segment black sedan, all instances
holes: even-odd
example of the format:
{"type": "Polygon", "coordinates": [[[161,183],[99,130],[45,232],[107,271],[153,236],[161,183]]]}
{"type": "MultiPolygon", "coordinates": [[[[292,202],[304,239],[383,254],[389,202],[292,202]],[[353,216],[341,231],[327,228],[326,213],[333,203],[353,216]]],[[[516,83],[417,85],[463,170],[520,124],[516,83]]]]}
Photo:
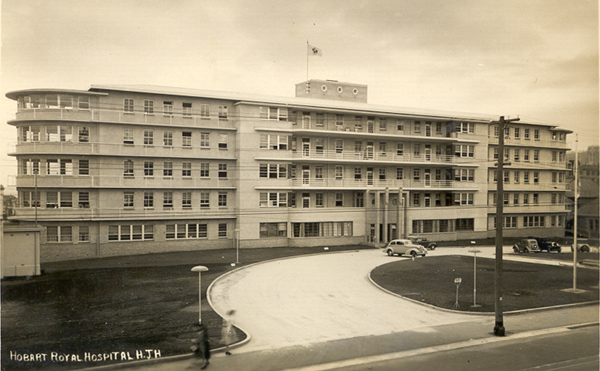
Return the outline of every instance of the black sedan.
{"type": "Polygon", "coordinates": [[[555,241],[551,239],[545,238],[539,238],[537,239],[540,250],[541,251],[546,251],[550,253],[551,252],[555,251],[559,253],[563,250],[562,249],[560,245],[555,241]]]}

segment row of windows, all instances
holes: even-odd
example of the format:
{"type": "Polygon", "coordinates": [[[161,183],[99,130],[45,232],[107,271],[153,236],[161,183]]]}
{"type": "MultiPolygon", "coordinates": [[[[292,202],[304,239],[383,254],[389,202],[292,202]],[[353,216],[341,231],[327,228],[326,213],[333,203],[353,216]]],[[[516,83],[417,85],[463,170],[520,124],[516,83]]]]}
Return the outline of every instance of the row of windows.
{"type": "Polygon", "coordinates": [[[80,110],[90,110],[90,97],[86,96],[72,97],[74,96],[63,94],[50,94],[48,95],[39,95],[23,96],[18,98],[18,105],[19,109],[38,109],[42,108],[59,109],[72,109],[75,107],[80,110]]]}
{"type": "MultiPolygon", "coordinates": [[[[512,149],[512,153],[513,155],[512,160],[515,162],[521,162],[521,160],[524,162],[540,162],[540,150],[520,149],[512,149]]],[[[564,163],[565,161],[566,155],[564,151],[551,151],[551,162],[559,162],[564,163]]],[[[511,148],[504,148],[504,161],[511,161],[511,148]]],[[[496,160],[498,159],[498,149],[496,146],[493,150],[493,159],[496,160]]]]}
{"type": "MultiPolygon", "coordinates": [[[[537,193],[511,193],[505,192],[507,193],[503,193],[503,205],[528,205],[532,204],[535,205],[540,205],[540,195],[537,193]]],[[[551,193],[550,198],[550,204],[554,205],[557,204],[563,204],[566,196],[562,193],[551,193]]],[[[492,193],[492,199],[493,205],[497,205],[497,198],[495,193],[492,193]]],[[[549,204],[547,202],[543,204],[549,204]]]]}
{"type": "MultiPolygon", "coordinates": [[[[519,217],[515,216],[508,216],[504,217],[503,228],[513,229],[520,228],[529,228],[552,227],[560,227],[564,226],[565,219],[564,215],[530,215],[526,216],[519,217]],[[519,224],[519,218],[522,221],[519,224]]],[[[497,218],[493,216],[493,228],[496,229],[497,225],[497,218]]]]}
{"type": "MultiPolygon", "coordinates": [[[[20,159],[19,175],[48,175],[52,176],[57,175],[65,175],[69,176],[73,175],[73,160],[69,159],[47,159],[43,161],[36,159],[20,159]],[[43,166],[43,173],[40,171],[43,166]]],[[[79,175],[89,175],[89,160],[78,160],[78,168],[77,170],[79,175]]]]}
{"type": "MultiPolygon", "coordinates": [[[[176,224],[166,224],[166,233],[165,237],[167,240],[172,239],[201,239],[208,238],[208,224],[202,223],[180,223],[176,224]]],[[[218,238],[227,238],[228,234],[228,223],[218,223],[218,238]]]]}
{"type": "MultiPolygon", "coordinates": [[[[135,177],[135,162],[129,159],[124,161],[123,166],[123,176],[127,178],[131,178],[135,177]]],[[[193,169],[191,161],[182,161],[180,171],[183,178],[191,178],[193,169]]],[[[143,161],[143,173],[144,177],[153,177],[155,173],[154,161],[143,161]]],[[[163,161],[162,175],[163,177],[170,178],[174,176],[173,161],[163,161]]],[[[219,163],[217,166],[217,177],[220,179],[228,179],[228,165],[225,163],[219,163]]],[[[200,162],[199,174],[201,178],[210,178],[210,162],[200,162]]]]}
{"type": "MultiPolygon", "coordinates": [[[[180,143],[182,148],[191,148],[194,146],[193,139],[193,131],[181,131],[180,143]]],[[[127,145],[135,145],[136,139],[136,130],[133,128],[123,128],[123,143],[127,145]]],[[[166,147],[172,147],[174,144],[174,138],[175,132],[171,130],[164,130],[162,133],[162,145],[166,147]]],[[[143,142],[144,146],[151,146],[155,145],[155,139],[154,130],[148,129],[143,129],[143,142]]],[[[200,132],[199,139],[199,148],[204,149],[209,149],[211,140],[211,132],[200,132]]],[[[221,150],[228,150],[228,133],[218,133],[218,139],[217,148],[221,150]]]]}
{"type": "MultiPolygon", "coordinates": [[[[537,141],[541,140],[540,139],[540,129],[534,129],[517,127],[511,128],[509,127],[505,129],[504,134],[506,139],[510,139],[512,132],[512,137],[516,140],[524,139],[525,140],[531,140],[532,138],[537,141]]],[[[566,133],[562,132],[557,133],[552,131],[552,141],[566,141],[566,133]]],[[[499,138],[500,130],[499,126],[494,126],[494,137],[499,138]]]]}
{"type": "MultiPolygon", "coordinates": [[[[211,106],[208,104],[198,104],[194,107],[192,102],[182,102],[179,110],[177,111],[184,117],[188,117],[197,116],[208,119],[210,116],[211,106]]],[[[147,115],[151,115],[155,114],[155,107],[154,100],[149,100],[147,99],[143,100],[143,110],[136,107],[136,101],[132,98],[123,98],[123,112],[130,114],[133,114],[138,111],[147,115]]],[[[174,116],[174,102],[170,100],[164,100],[162,103],[162,114],[165,116],[174,116]]],[[[225,121],[228,117],[228,105],[218,105],[218,118],[225,121]]]]}
{"type": "Polygon", "coordinates": [[[294,125],[301,124],[303,129],[308,129],[312,128],[314,118],[314,127],[325,127],[325,124],[334,123],[337,130],[363,132],[363,125],[366,125],[366,132],[370,133],[374,133],[377,128],[379,132],[386,132],[390,126],[395,126],[396,130],[400,132],[409,131],[418,134],[422,133],[426,136],[432,136],[434,131],[437,136],[443,136],[453,132],[475,134],[475,123],[463,122],[436,122],[415,120],[417,121],[406,120],[388,119],[384,117],[376,118],[373,116],[367,116],[366,120],[361,116],[348,117],[342,114],[334,114],[303,112],[298,115],[294,125]],[[352,127],[344,125],[354,125],[352,127]]]}
{"type": "MultiPolygon", "coordinates": [[[[292,237],[296,238],[303,237],[347,237],[353,235],[353,222],[311,222],[309,223],[291,223],[292,231],[292,237]]],[[[108,225],[108,241],[145,241],[154,239],[154,226],[149,224],[139,225],[108,225]]],[[[208,239],[208,223],[178,223],[176,224],[166,224],[165,237],[168,240],[195,239],[208,239]]],[[[46,228],[47,243],[73,242],[73,228],[69,226],[50,226],[46,228]]],[[[288,237],[288,225],[285,221],[276,223],[259,223],[260,238],[283,237],[288,237]]],[[[90,242],[89,226],[79,226],[78,242],[90,242]]],[[[228,238],[228,223],[219,223],[217,238],[228,238]]]]}
{"type": "MultiPolygon", "coordinates": [[[[512,173],[513,184],[520,184],[522,179],[523,184],[540,184],[540,171],[504,171],[503,176],[503,183],[506,184],[510,183],[512,173]]],[[[564,183],[566,178],[565,173],[561,172],[551,172],[551,183],[555,184],[559,183],[564,183]]],[[[497,183],[497,171],[493,171],[493,181],[497,183]]]]}
{"type": "Polygon", "coordinates": [[[460,219],[450,219],[428,220],[413,220],[412,225],[412,233],[418,234],[427,233],[440,233],[460,231],[474,231],[474,218],[462,218],[460,219]]]}
{"type": "Polygon", "coordinates": [[[43,201],[45,208],[71,208],[75,207],[82,208],[90,208],[90,196],[89,192],[55,191],[49,191],[43,192],[37,191],[20,191],[19,196],[21,207],[41,207],[43,201]]]}
{"type": "MultiPolygon", "coordinates": [[[[455,181],[466,182],[475,182],[475,173],[474,169],[441,169],[423,169],[417,168],[412,170],[412,179],[417,182],[421,181],[422,177],[427,181],[433,180],[438,181],[455,179],[455,181]]],[[[354,180],[359,181],[363,180],[363,173],[367,180],[377,179],[382,180],[393,178],[397,180],[403,180],[405,176],[404,168],[390,168],[354,167],[352,175],[354,180]]],[[[259,166],[259,177],[264,178],[284,178],[297,179],[297,166],[293,164],[261,163],[259,166]]],[[[313,179],[324,179],[326,168],[322,166],[316,166],[302,165],[302,179],[306,180],[313,179]]],[[[334,168],[334,176],[336,180],[343,180],[346,172],[346,167],[342,165],[336,165],[334,168]]]]}
{"type": "MultiPolygon", "coordinates": [[[[171,191],[162,192],[162,208],[167,210],[169,209],[173,209],[176,201],[180,204],[182,209],[192,209],[195,201],[193,195],[195,194],[198,199],[200,209],[210,209],[211,205],[211,192],[207,191],[202,191],[198,193],[189,192],[187,191],[175,193],[171,191]]],[[[127,209],[136,208],[136,192],[130,191],[123,192],[123,207],[127,209]]],[[[143,191],[143,208],[155,208],[155,193],[161,196],[161,192],[143,191]]],[[[228,207],[228,192],[218,192],[217,197],[217,206],[220,208],[224,208],[228,207]]],[[[138,197],[141,196],[141,192],[139,192],[138,197]]],[[[160,203],[161,200],[156,200],[160,203]]]]}
{"type": "Polygon", "coordinates": [[[23,126],[19,127],[19,138],[21,142],[38,142],[42,141],[49,142],[72,142],[76,140],[81,143],[88,143],[90,139],[90,130],[88,126],[80,126],[64,125],[54,124],[56,125],[34,126],[23,126]]]}

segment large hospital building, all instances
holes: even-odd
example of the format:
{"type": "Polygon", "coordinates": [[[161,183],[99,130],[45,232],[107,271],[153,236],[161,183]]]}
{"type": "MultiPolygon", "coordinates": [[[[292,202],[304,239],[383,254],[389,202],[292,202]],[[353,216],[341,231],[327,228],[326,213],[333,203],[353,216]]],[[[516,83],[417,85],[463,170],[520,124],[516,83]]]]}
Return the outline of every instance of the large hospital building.
{"type": "Polygon", "coordinates": [[[11,153],[18,161],[17,189],[20,203],[11,221],[42,227],[41,262],[120,255],[235,247],[238,242],[241,248],[266,247],[327,246],[358,244],[379,246],[394,238],[417,235],[440,241],[487,238],[495,236],[496,184],[504,181],[504,236],[564,236],[567,135],[571,132],[552,125],[514,122],[505,133],[505,153],[498,154],[499,128],[492,117],[409,110],[397,107],[368,104],[366,85],[324,80],[311,80],[297,84],[295,97],[278,97],[168,87],[95,85],[87,90],[31,89],[11,92],[6,95],[18,103],[16,118],[8,123],[18,129],[18,142],[11,153]],[[509,162],[501,179],[497,179],[496,159],[503,155],[509,162]]]}

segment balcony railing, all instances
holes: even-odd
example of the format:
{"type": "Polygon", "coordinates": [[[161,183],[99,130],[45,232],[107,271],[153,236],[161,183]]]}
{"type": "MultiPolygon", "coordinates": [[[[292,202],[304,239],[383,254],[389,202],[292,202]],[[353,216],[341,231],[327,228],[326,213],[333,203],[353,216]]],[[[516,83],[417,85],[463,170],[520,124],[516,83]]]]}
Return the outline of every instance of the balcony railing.
{"type": "Polygon", "coordinates": [[[157,217],[163,219],[191,218],[200,219],[223,218],[234,218],[238,212],[236,208],[197,208],[182,209],[181,207],[169,208],[163,208],[161,204],[152,208],[123,209],[105,208],[84,208],[72,207],[54,208],[38,207],[37,211],[31,207],[20,207],[14,209],[15,213],[10,219],[29,219],[33,220],[37,217],[38,221],[51,220],[62,220],[75,219],[80,220],[103,219],[119,220],[156,219],[157,217]]]}
{"type": "Polygon", "coordinates": [[[42,153],[55,154],[90,155],[97,154],[104,155],[127,156],[166,157],[179,158],[209,158],[235,160],[235,151],[231,148],[224,150],[216,148],[186,147],[178,146],[144,145],[138,144],[138,145],[102,143],[51,142],[22,142],[15,146],[16,154],[23,154],[27,153],[44,154],[42,153]]]}
{"type": "Polygon", "coordinates": [[[318,188],[347,188],[354,189],[377,188],[384,188],[397,189],[401,187],[407,189],[461,189],[478,190],[478,184],[471,182],[459,182],[451,180],[422,180],[418,181],[412,180],[378,179],[374,177],[373,179],[366,178],[356,179],[315,178],[292,179],[292,187],[297,188],[307,187],[318,188]]]}
{"type": "Polygon", "coordinates": [[[150,124],[167,125],[191,127],[213,127],[223,129],[233,129],[233,125],[232,121],[225,118],[220,118],[214,114],[208,117],[197,115],[188,115],[176,114],[164,115],[163,113],[125,112],[121,110],[105,109],[75,110],[71,108],[39,108],[35,109],[20,110],[16,115],[16,120],[62,120],[85,121],[97,121],[140,124],[150,124]]]}
{"type": "MultiPolygon", "coordinates": [[[[216,175],[210,178],[190,177],[166,177],[160,176],[146,177],[142,175],[133,177],[113,176],[93,176],[47,175],[47,176],[37,176],[37,187],[40,188],[187,188],[198,188],[202,189],[221,188],[233,189],[234,180],[230,178],[219,179],[216,175]]],[[[34,175],[23,175],[17,177],[17,186],[20,188],[32,188],[36,186],[36,181],[34,175]]]]}
{"type": "Polygon", "coordinates": [[[373,150],[355,151],[324,150],[314,149],[300,149],[292,153],[292,159],[316,159],[343,161],[361,161],[384,162],[404,163],[408,162],[440,164],[452,164],[456,162],[456,156],[429,154],[424,154],[418,155],[401,153],[399,155],[397,151],[377,151],[373,150]]]}

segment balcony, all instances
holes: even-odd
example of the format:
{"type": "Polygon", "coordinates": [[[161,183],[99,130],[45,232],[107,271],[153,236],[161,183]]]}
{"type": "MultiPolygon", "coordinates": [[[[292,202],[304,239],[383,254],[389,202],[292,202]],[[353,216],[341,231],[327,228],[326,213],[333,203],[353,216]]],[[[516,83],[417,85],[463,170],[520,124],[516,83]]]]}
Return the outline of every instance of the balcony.
{"type": "MultiPolygon", "coordinates": [[[[216,176],[210,178],[190,177],[168,177],[158,176],[150,177],[138,176],[134,177],[112,176],[90,176],[52,175],[42,176],[37,176],[37,188],[44,188],[145,188],[165,188],[200,189],[235,189],[233,179],[220,179],[216,176]]],[[[36,180],[33,175],[17,176],[17,187],[22,188],[34,188],[36,180]]]]}
{"type": "MultiPolygon", "coordinates": [[[[212,208],[206,209],[194,208],[184,210],[180,208],[168,209],[164,209],[162,205],[154,208],[124,209],[102,208],[49,208],[41,207],[37,208],[37,218],[38,222],[49,221],[74,220],[80,221],[91,220],[142,220],[146,219],[150,220],[155,219],[187,219],[185,218],[204,219],[235,218],[238,211],[234,208],[212,208]]],[[[36,209],[31,207],[24,208],[15,208],[15,215],[8,218],[15,220],[25,220],[34,221],[36,218],[36,209]]]]}
{"type": "Polygon", "coordinates": [[[142,112],[124,112],[120,110],[106,109],[74,110],[71,108],[38,108],[34,109],[28,109],[17,112],[16,117],[16,121],[37,120],[59,120],[89,122],[111,122],[133,124],[162,125],[172,126],[193,127],[228,129],[234,130],[232,120],[222,119],[214,115],[208,117],[196,115],[185,115],[177,114],[165,115],[162,113],[155,113],[149,114],[142,112]]]}
{"type": "MultiPolygon", "coordinates": [[[[320,189],[329,190],[333,189],[346,190],[384,190],[387,188],[396,190],[401,187],[406,190],[464,190],[477,191],[478,187],[476,183],[470,182],[459,182],[451,180],[426,180],[418,181],[412,180],[380,179],[372,178],[368,178],[362,179],[351,179],[317,178],[292,179],[290,185],[293,190],[312,189],[320,189]]],[[[274,185],[257,186],[256,189],[281,189],[287,187],[283,186],[274,185]]]]}
{"type": "Polygon", "coordinates": [[[14,155],[34,154],[38,155],[42,154],[57,155],[92,155],[115,156],[154,157],[177,158],[195,158],[210,159],[235,160],[235,150],[231,148],[227,150],[220,150],[216,148],[185,147],[137,145],[127,145],[120,143],[116,144],[106,143],[84,143],[66,142],[21,142],[13,149],[15,152],[9,154],[14,155]]]}
{"type": "Polygon", "coordinates": [[[383,152],[368,149],[360,152],[352,151],[325,150],[313,149],[304,149],[292,152],[292,159],[300,159],[306,162],[340,162],[363,163],[414,164],[421,165],[425,164],[433,166],[446,166],[460,163],[455,156],[428,154],[417,155],[411,154],[399,154],[395,151],[387,151],[383,152]]]}
{"type": "MultiPolygon", "coordinates": [[[[565,213],[569,211],[564,204],[554,204],[550,205],[546,204],[523,204],[515,205],[509,204],[511,205],[504,205],[504,214],[521,214],[530,214],[565,213]]],[[[488,208],[488,214],[496,214],[496,205],[490,205],[488,208]]]]}

